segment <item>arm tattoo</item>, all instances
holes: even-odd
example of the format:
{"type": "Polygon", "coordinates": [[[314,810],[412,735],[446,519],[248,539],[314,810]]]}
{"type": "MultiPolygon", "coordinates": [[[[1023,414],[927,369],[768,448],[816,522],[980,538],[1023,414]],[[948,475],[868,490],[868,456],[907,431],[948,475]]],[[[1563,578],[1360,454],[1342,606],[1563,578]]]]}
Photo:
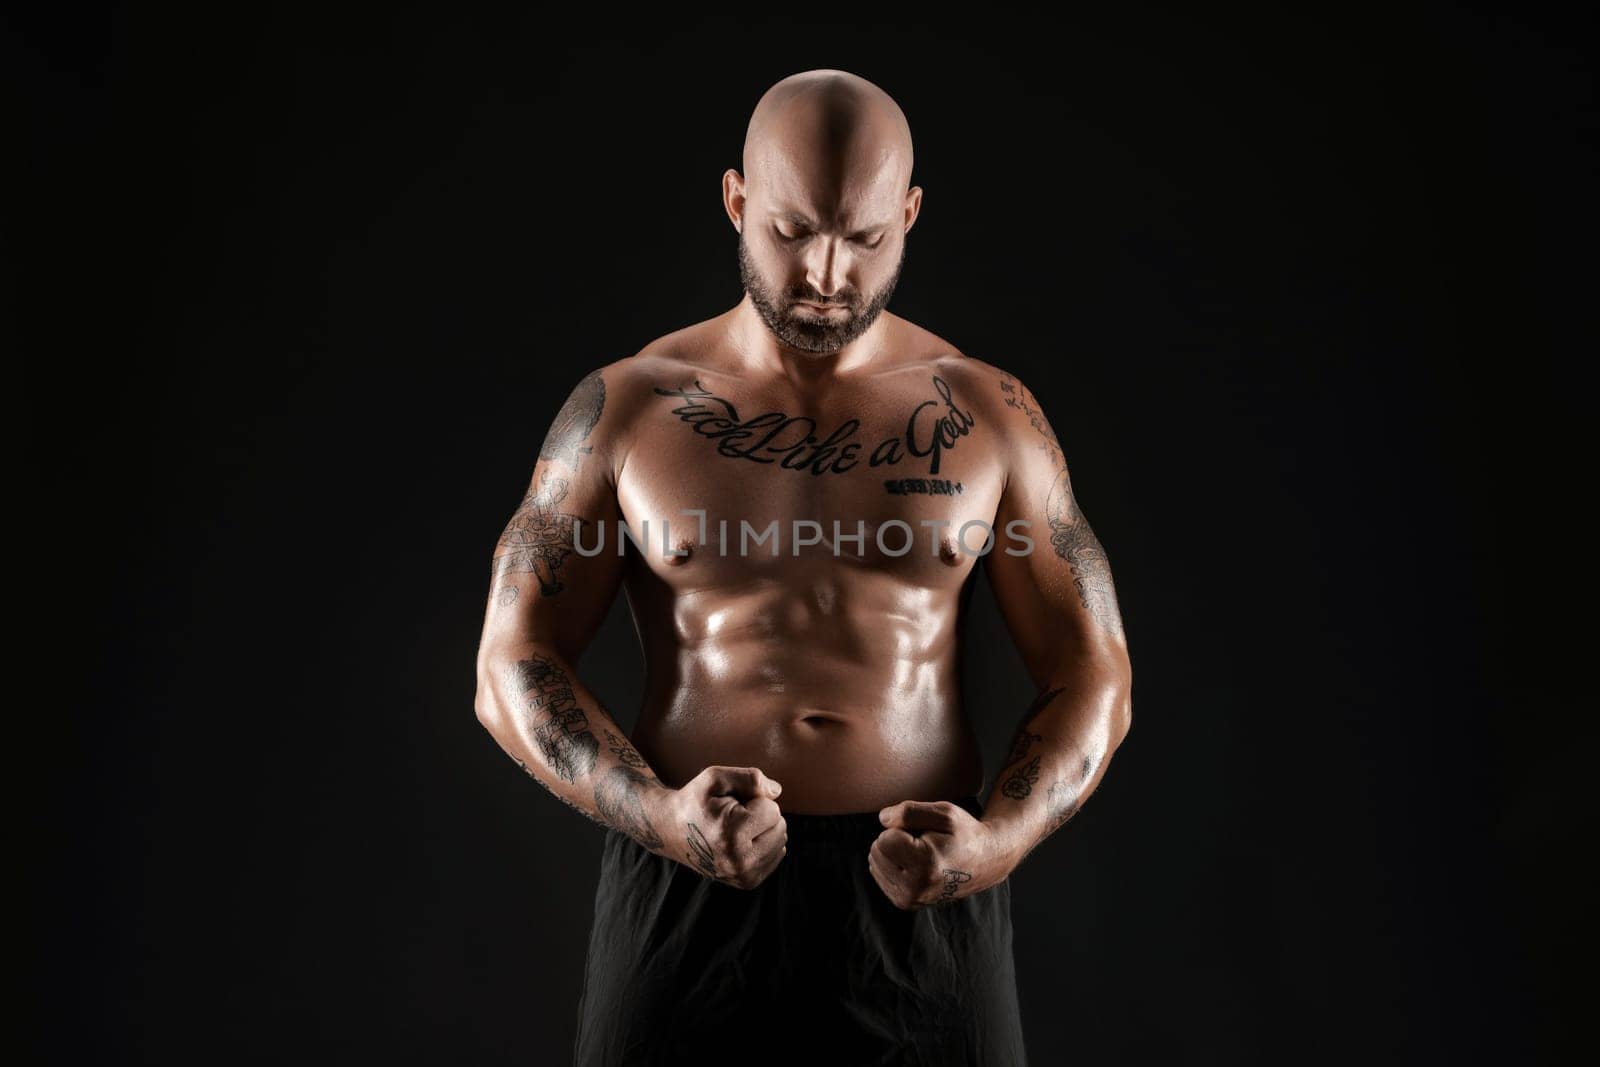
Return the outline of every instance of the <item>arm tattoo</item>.
{"type": "Polygon", "coordinates": [[[1042,739],[1042,735],[1028,732],[1024,727],[1015,739],[1012,750],[1004,765],[1009,766],[1023,758],[1033,743],[1042,739]]]}
{"type": "Polygon", "coordinates": [[[1003,784],[1002,791],[1005,796],[1020,800],[1030,795],[1033,785],[1037,783],[1040,772],[1040,757],[1036,755],[1028,762],[1014,771],[1003,784]]]}
{"type": "Polygon", "coordinates": [[[1083,795],[1082,790],[1092,775],[1098,760],[1092,756],[1084,756],[1079,771],[1079,780],[1076,786],[1069,785],[1065,779],[1058,779],[1047,790],[1046,807],[1047,812],[1045,826],[1022,856],[1024,860],[1041,843],[1075,815],[1080,808],[1083,795]]]}
{"type": "Polygon", "coordinates": [[[1039,436],[1054,475],[1046,500],[1046,518],[1051,530],[1051,545],[1056,554],[1070,565],[1080,604],[1102,630],[1121,636],[1123,627],[1106,554],[1074,497],[1066,463],[1057,437],[1032,392],[1011,375],[1002,372],[1001,390],[1006,404],[1024,413],[1039,436]]]}
{"type": "Polygon", "coordinates": [[[613,768],[596,783],[594,795],[597,809],[606,823],[636,840],[647,849],[658,850],[663,846],[662,840],[648,820],[643,805],[644,790],[660,784],[656,780],[624,765],[613,768]]]}
{"type": "Polygon", "coordinates": [[[1047,819],[1045,835],[1052,833],[1075,814],[1078,809],[1078,792],[1063,780],[1058,780],[1049,789],[1047,795],[1047,819]]]}
{"type": "Polygon", "coordinates": [[[560,409],[549,430],[541,447],[541,459],[553,461],[560,460],[576,471],[581,456],[592,453],[592,447],[582,444],[599,421],[605,404],[605,385],[600,370],[596,368],[579,382],[560,409]]]}
{"type": "MultiPolygon", "coordinates": [[[[554,596],[565,588],[555,573],[574,551],[573,528],[577,516],[557,510],[569,489],[569,481],[547,469],[537,488],[530,488],[502,534],[491,566],[491,584],[508,575],[531,573],[537,575],[542,596],[554,596]]],[[[592,453],[594,448],[584,443],[600,419],[605,404],[605,384],[598,368],[580,381],[559,410],[541,446],[540,460],[551,465],[562,463],[576,471],[582,458],[592,453]]],[[[502,607],[515,602],[515,593],[509,603],[502,592],[502,607]]]]}
{"type": "Polygon", "coordinates": [[[554,596],[565,587],[555,574],[573,551],[573,516],[555,509],[567,493],[570,485],[565,479],[548,477],[538,489],[530,488],[502,533],[491,566],[491,582],[514,574],[531,573],[538,577],[542,596],[554,596]]]}
{"type": "Polygon", "coordinates": [[[516,663],[509,672],[523,698],[526,709],[536,723],[534,737],[547,765],[565,781],[571,782],[593,771],[598,753],[598,741],[589,730],[586,714],[576,700],[569,677],[558,663],[542,655],[536,654],[516,663]]]}
{"type": "Polygon", "coordinates": [[[510,756],[520,769],[549,793],[570,808],[591,821],[603,826],[606,825],[595,818],[593,814],[575,803],[563,794],[553,789],[546,783],[521,759],[514,755],[510,756]]]}
{"type": "MultiPolygon", "coordinates": [[[[1024,759],[1034,742],[1042,740],[1044,736],[1029,732],[1027,726],[1034,717],[1058,695],[1065,690],[1065,686],[1041,690],[1023,716],[1023,724],[1019,731],[1005,765],[1010,768],[1024,759]]],[[[1028,797],[1040,774],[1040,757],[1035,756],[1031,761],[1015,770],[1001,785],[1003,795],[1020,800],[1028,797]]]]}
{"type": "Polygon", "coordinates": [[[603,729],[610,752],[623,764],[638,769],[648,769],[646,761],[637,751],[626,738],[620,736],[607,729],[603,729]]]}
{"type": "Polygon", "coordinates": [[[1073,572],[1073,581],[1082,606],[1103,630],[1120,635],[1123,631],[1108,561],[1104,550],[1075,501],[1066,469],[1062,467],[1049,494],[1046,512],[1051,531],[1051,545],[1058,556],[1069,563],[1073,572]]]}
{"type": "Polygon", "coordinates": [[[1043,446],[1049,455],[1052,467],[1060,466],[1063,458],[1058,439],[1031,392],[1010,374],[1003,372],[1000,388],[1005,397],[1004,401],[1007,405],[1023,412],[1036,432],[1045,440],[1043,446]]]}

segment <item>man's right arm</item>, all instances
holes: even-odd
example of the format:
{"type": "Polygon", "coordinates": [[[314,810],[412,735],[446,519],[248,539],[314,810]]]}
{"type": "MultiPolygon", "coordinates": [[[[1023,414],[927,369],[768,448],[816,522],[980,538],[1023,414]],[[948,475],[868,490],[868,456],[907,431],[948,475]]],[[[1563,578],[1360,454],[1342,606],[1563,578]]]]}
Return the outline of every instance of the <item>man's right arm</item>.
{"type": "Polygon", "coordinates": [[[502,533],[492,558],[490,590],[477,661],[476,716],[505,752],[548,791],[588,818],[626,834],[651,851],[663,850],[662,805],[672,790],[660,781],[597,698],[577,677],[576,665],[614,599],[623,567],[618,541],[620,515],[616,487],[622,415],[615,403],[607,410],[607,377],[618,385],[621,375],[614,364],[587,374],[571,392],[546,434],[527,493],[502,533]],[[575,551],[575,532],[588,552],[598,543],[604,524],[605,548],[587,557],[575,551]]]}

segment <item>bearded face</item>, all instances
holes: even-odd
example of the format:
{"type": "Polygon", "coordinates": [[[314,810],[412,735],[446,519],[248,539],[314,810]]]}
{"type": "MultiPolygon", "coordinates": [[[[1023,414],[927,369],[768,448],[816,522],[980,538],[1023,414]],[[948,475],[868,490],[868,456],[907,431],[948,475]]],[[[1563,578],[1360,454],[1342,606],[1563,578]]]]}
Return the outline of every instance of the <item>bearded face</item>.
{"type": "Polygon", "coordinates": [[[739,233],[739,262],[742,285],[768,328],[782,343],[801,351],[823,354],[834,353],[866,332],[889,302],[903,267],[906,245],[900,241],[900,254],[890,267],[874,265],[870,252],[857,255],[856,275],[877,287],[864,296],[862,290],[846,285],[825,297],[806,283],[803,263],[785,244],[796,239],[779,234],[771,241],[763,241],[759,256],[747,240],[748,225],[739,233]]]}

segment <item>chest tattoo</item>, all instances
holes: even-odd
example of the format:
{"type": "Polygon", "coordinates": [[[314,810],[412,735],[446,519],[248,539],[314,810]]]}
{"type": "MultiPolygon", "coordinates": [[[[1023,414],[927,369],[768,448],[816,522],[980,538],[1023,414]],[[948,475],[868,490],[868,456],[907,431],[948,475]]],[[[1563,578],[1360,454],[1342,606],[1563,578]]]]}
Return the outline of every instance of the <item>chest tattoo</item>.
{"type": "MultiPolygon", "coordinates": [[[[832,431],[821,437],[815,418],[772,411],[742,418],[733,403],[704,388],[697,378],[692,387],[668,388],[654,387],[655,394],[683,401],[670,411],[698,434],[716,442],[715,453],[726,458],[768,464],[818,475],[848,471],[859,464],[865,443],[858,434],[860,420],[852,417],[838,423],[832,431]]],[[[903,432],[878,442],[865,457],[868,467],[897,465],[908,457],[928,460],[927,474],[938,475],[942,456],[970,434],[976,421],[971,412],[958,406],[946,381],[935,374],[931,379],[931,391],[938,396],[915,403],[906,416],[903,432]]]]}

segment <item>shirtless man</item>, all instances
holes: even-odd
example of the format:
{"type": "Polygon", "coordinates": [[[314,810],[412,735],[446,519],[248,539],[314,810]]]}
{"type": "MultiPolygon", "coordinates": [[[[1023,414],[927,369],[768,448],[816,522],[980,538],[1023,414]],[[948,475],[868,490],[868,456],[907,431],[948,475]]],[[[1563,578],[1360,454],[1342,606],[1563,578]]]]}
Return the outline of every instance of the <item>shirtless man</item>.
{"type": "Polygon", "coordinates": [[[579,1064],[712,1062],[715,1053],[832,1055],[837,1063],[1025,1064],[1011,952],[1009,873],[1095,790],[1130,723],[1131,666],[1105,554],[1075,501],[1061,447],[1035,396],[1019,379],[887,311],[923,191],[909,186],[913,149],[906,117],[881,88],[840,70],[816,70],[785,78],[761,97],[748,126],[740,171],[722,175],[723,204],[738,235],[744,298],[726,313],[668,335],[578,381],[547,433],[525,497],[497,546],[478,666],[477,716],[507,753],[554,796],[607,829],[574,1053],[579,1064]],[[996,790],[982,803],[983,760],[961,699],[958,654],[967,599],[981,563],[1039,695],[1023,716],[996,790]],[[580,679],[575,665],[622,585],[645,649],[647,693],[630,739],[580,679]]]}

